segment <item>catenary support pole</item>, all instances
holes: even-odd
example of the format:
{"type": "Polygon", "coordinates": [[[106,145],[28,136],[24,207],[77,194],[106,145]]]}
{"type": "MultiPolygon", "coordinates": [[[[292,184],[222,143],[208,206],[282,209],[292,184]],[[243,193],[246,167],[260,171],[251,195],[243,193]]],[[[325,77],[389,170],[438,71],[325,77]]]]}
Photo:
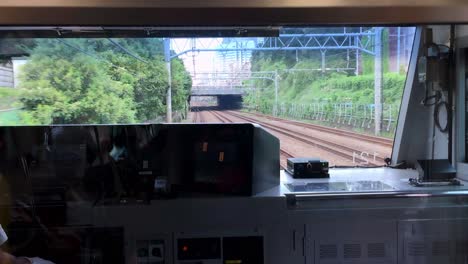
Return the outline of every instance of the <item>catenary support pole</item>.
{"type": "Polygon", "coordinates": [[[401,60],[400,62],[401,56],[401,27],[398,27],[397,30],[397,58],[396,72],[399,73],[400,73],[400,68],[401,60]]]}
{"type": "Polygon", "coordinates": [[[166,108],[167,106],[166,115],[166,122],[168,123],[172,123],[172,83],[171,62],[170,40],[170,39],[165,37],[164,42],[164,47],[165,61],[167,69],[168,75],[168,85],[166,99],[166,108]]]}
{"type": "Polygon", "coordinates": [[[374,113],[375,135],[380,135],[382,126],[382,94],[383,74],[382,51],[382,35],[383,27],[375,27],[375,53],[374,62],[375,60],[374,69],[374,113]]]}
{"type": "Polygon", "coordinates": [[[275,73],[274,81],[275,85],[275,103],[273,116],[277,116],[278,108],[278,93],[279,85],[278,70],[276,70],[275,73]]]}

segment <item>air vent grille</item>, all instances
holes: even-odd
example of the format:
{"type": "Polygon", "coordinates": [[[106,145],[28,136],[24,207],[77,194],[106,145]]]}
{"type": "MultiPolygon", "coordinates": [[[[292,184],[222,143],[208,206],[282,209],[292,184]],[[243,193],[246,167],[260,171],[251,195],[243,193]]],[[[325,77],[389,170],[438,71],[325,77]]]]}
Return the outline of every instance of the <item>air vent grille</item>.
{"type": "Polygon", "coordinates": [[[409,242],[408,245],[407,250],[408,248],[408,255],[411,256],[425,256],[426,254],[426,246],[424,242],[409,242]]]}
{"type": "Polygon", "coordinates": [[[320,259],[330,259],[337,258],[338,251],[337,249],[337,245],[333,244],[323,244],[325,245],[320,245],[320,259]]]}
{"type": "Polygon", "coordinates": [[[433,241],[432,246],[432,255],[435,256],[448,256],[450,253],[450,245],[449,241],[433,241]]]}
{"type": "Polygon", "coordinates": [[[344,244],[344,257],[345,259],[350,258],[361,258],[361,245],[359,244],[344,244]]]}
{"type": "Polygon", "coordinates": [[[385,249],[385,244],[383,243],[369,243],[368,246],[368,257],[371,258],[384,258],[386,254],[385,249]]]}

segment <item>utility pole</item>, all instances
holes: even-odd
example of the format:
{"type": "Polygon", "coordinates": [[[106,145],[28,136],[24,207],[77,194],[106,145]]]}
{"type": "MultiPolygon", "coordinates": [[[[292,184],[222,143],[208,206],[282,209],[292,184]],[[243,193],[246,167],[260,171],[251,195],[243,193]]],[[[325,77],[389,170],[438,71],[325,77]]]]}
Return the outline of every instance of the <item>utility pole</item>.
{"type": "MultiPolygon", "coordinates": [[[[355,51],[356,59],[355,57],[356,63],[355,75],[358,76],[359,74],[359,66],[360,68],[359,59],[359,49],[356,49],[355,51]]],[[[359,37],[356,36],[354,42],[355,42],[355,46],[358,47],[359,45],[359,37]]]]}
{"type": "Polygon", "coordinates": [[[397,73],[400,73],[400,67],[401,47],[401,27],[398,27],[397,30],[397,64],[397,73]]]}
{"type": "Polygon", "coordinates": [[[167,108],[166,113],[166,122],[168,123],[172,123],[172,84],[171,63],[171,59],[170,42],[170,38],[165,38],[164,41],[164,49],[165,61],[167,69],[168,75],[168,85],[166,99],[166,104],[167,108]]]}
{"type": "MultiPolygon", "coordinates": [[[[193,72],[193,76],[196,77],[196,65],[195,58],[196,54],[194,53],[192,53],[192,58],[193,72]]],[[[193,37],[192,42],[192,49],[195,49],[196,45],[196,41],[193,37]]],[[[170,51],[170,47],[169,45],[169,49],[170,51]]]]}
{"type": "Polygon", "coordinates": [[[374,109],[375,131],[375,135],[380,135],[381,131],[382,123],[382,94],[383,74],[382,51],[382,35],[383,27],[375,27],[375,57],[374,72],[375,70],[374,77],[375,75],[374,84],[374,109]]]}
{"type": "Polygon", "coordinates": [[[322,74],[325,73],[326,65],[326,50],[321,50],[321,66],[322,74]]]}
{"type": "Polygon", "coordinates": [[[278,93],[279,85],[278,70],[275,70],[275,75],[274,79],[275,87],[275,103],[273,116],[277,116],[278,108],[278,93]]]}

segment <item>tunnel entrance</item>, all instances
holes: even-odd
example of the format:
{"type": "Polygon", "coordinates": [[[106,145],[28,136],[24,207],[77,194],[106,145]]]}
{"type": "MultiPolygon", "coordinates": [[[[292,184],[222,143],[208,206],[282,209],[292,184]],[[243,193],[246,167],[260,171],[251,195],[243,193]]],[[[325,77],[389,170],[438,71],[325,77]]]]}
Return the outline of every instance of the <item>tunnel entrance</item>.
{"type": "Polygon", "coordinates": [[[243,100],[242,95],[228,95],[206,96],[194,96],[192,95],[190,99],[190,106],[192,110],[197,109],[197,111],[206,110],[237,110],[242,109],[242,104],[243,100]]]}
{"type": "Polygon", "coordinates": [[[218,96],[218,109],[221,110],[234,110],[241,109],[242,107],[242,103],[243,99],[241,95],[222,95],[218,96]]]}

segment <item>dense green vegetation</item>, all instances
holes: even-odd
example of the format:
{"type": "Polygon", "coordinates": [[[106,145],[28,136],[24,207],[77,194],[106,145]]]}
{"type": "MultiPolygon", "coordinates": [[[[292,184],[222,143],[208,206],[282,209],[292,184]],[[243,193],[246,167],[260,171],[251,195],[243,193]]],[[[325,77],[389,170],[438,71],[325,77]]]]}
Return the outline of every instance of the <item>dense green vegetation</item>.
{"type": "MultiPolygon", "coordinates": [[[[124,123],[143,122],[166,114],[165,97],[167,86],[167,71],[164,64],[162,40],[158,39],[121,39],[115,40],[123,49],[107,39],[70,39],[66,40],[48,39],[36,39],[34,44],[24,48],[30,55],[28,63],[23,66],[20,78],[20,89],[19,100],[22,104],[23,110],[20,114],[22,124],[51,124],[55,123],[66,124],[93,123],[124,123]],[[124,49],[137,57],[131,56],[124,49]]],[[[188,97],[191,86],[191,78],[185,69],[181,60],[172,60],[172,69],[173,107],[174,111],[183,110],[188,97]]]]}
{"type": "Polygon", "coordinates": [[[0,110],[8,109],[13,108],[15,107],[15,103],[18,98],[19,94],[19,91],[11,88],[4,87],[0,87],[0,110]]]}
{"type": "Polygon", "coordinates": [[[17,125],[21,123],[20,114],[21,116],[21,110],[14,110],[10,111],[0,112],[0,124],[3,125],[17,125]]]}
{"type": "Polygon", "coordinates": [[[12,125],[20,123],[20,110],[15,108],[19,108],[20,106],[18,103],[19,91],[15,89],[3,87],[0,87],[0,125],[12,125]]]}

